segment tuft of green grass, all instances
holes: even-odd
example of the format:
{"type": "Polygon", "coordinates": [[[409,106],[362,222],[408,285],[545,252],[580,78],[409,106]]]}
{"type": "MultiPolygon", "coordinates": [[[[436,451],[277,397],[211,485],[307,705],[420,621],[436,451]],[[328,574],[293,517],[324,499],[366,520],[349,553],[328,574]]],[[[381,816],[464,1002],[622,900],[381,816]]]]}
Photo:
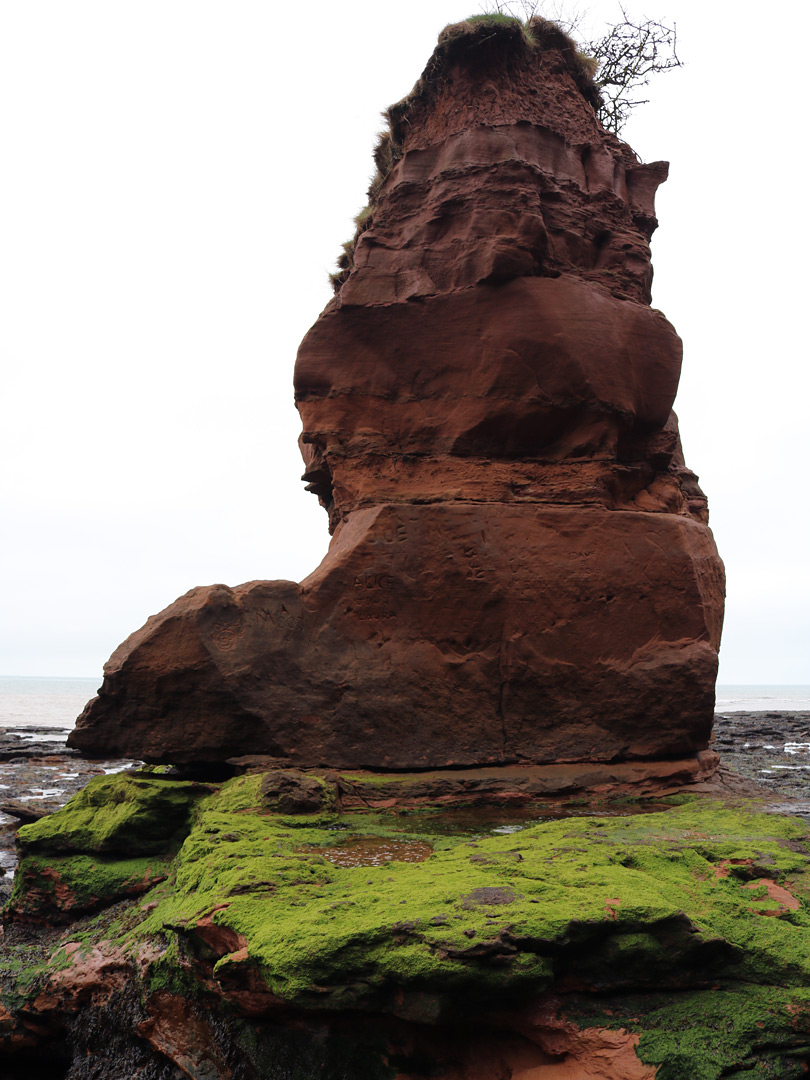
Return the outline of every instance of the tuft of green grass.
{"type": "Polygon", "coordinates": [[[354,220],[355,225],[361,228],[367,225],[370,221],[373,215],[373,209],[368,203],[355,215],[354,220]]]}
{"type": "Polygon", "coordinates": [[[522,28],[524,25],[523,21],[517,17],[501,13],[484,13],[470,15],[463,21],[467,23],[480,24],[507,25],[516,25],[522,28]]]}

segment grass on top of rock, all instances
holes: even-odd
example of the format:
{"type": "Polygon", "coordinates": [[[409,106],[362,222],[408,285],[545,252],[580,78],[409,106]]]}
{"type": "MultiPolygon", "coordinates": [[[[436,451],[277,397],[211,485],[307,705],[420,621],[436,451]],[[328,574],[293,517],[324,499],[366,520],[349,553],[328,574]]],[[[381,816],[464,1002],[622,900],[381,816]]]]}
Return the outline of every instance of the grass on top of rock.
{"type": "Polygon", "coordinates": [[[603,101],[594,80],[598,64],[594,59],[582,53],[567,32],[555,22],[535,15],[527,20],[503,13],[478,13],[445,27],[439,34],[437,44],[422,74],[409,94],[388,108],[383,115],[388,122],[386,129],[379,134],[374,151],[375,173],[369,186],[367,204],[355,218],[356,229],[353,237],[342,245],[342,251],[337,260],[337,270],[329,275],[334,291],[338,293],[354,268],[354,251],[361,234],[372,226],[385,180],[402,155],[404,139],[412,112],[434,99],[438,89],[446,83],[448,70],[456,63],[474,64],[481,62],[482,46],[500,56],[500,63],[508,67],[516,49],[525,55],[545,44],[560,50],[564,62],[580,92],[597,109],[603,101]]]}
{"type": "MultiPolygon", "coordinates": [[[[534,44],[535,40],[528,23],[515,16],[496,12],[470,15],[460,23],[454,25],[462,27],[469,23],[475,26],[481,24],[495,27],[506,26],[518,26],[529,44],[534,44]]],[[[447,30],[452,29],[448,26],[447,30]]]]}

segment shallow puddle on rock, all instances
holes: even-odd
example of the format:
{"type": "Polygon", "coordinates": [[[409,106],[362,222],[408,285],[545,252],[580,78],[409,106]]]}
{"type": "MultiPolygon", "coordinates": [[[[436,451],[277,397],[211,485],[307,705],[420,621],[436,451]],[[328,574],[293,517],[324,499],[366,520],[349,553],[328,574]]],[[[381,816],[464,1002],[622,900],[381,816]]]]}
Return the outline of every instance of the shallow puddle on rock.
{"type": "MultiPolygon", "coordinates": [[[[672,808],[666,803],[638,802],[611,805],[519,807],[468,806],[426,811],[403,810],[372,813],[371,818],[384,818],[385,828],[422,836],[483,838],[489,836],[508,836],[544,822],[564,818],[589,816],[616,817],[658,812],[672,808]]],[[[320,855],[340,867],[380,866],[392,862],[419,862],[428,858],[434,850],[430,841],[414,838],[402,839],[365,835],[360,832],[365,814],[351,812],[328,828],[344,833],[341,841],[333,845],[297,847],[299,853],[320,855]]]]}
{"type": "Polygon", "coordinates": [[[433,852],[433,846],[427,842],[416,840],[400,840],[368,836],[355,836],[337,845],[301,847],[298,851],[321,855],[336,865],[344,868],[366,866],[381,866],[393,861],[406,862],[420,862],[428,858],[433,852]]]}
{"type": "Polygon", "coordinates": [[[472,838],[493,835],[510,835],[547,821],[576,817],[621,817],[666,811],[672,808],[668,803],[648,801],[606,804],[591,804],[501,807],[485,806],[454,807],[441,810],[400,811],[392,813],[387,823],[389,827],[412,833],[426,833],[444,836],[458,836],[467,835],[472,838]]]}

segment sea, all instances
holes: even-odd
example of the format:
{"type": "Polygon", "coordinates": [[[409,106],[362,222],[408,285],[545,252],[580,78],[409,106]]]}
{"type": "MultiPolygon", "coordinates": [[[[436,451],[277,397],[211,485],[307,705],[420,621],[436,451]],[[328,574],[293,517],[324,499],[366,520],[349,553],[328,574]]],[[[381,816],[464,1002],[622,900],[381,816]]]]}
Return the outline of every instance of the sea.
{"type": "Polygon", "coordinates": [[[810,711],[810,685],[745,685],[717,684],[715,713],[723,714],[735,712],[803,712],[810,711]]]}
{"type": "MultiPolygon", "coordinates": [[[[56,729],[70,729],[86,703],[95,695],[101,678],[21,677],[0,677],[0,728],[49,727],[56,729]]],[[[810,685],[733,685],[719,684],[717,688],[716,711],[721,714],[741,711],[760,712],[787,712],[810,711],[810,685]]]]}
{"type": "Polygon", "coordinates": [[[101,682],[101,678],[33,677],[0,677],[0,728],[48,727],[58,729],[70,729],[88,701],[94,696],[101,682]]]}

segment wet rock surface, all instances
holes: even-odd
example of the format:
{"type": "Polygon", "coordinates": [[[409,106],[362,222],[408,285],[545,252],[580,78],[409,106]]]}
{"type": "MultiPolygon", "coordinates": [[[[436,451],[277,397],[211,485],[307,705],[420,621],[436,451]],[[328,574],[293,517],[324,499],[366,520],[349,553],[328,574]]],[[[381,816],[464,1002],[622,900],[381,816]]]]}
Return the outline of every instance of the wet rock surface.
{"type": "Polygon", "coordinates": [[[15,843],[16,831],[20,824],[35,820],[62,807],[72,795],[83,789],[95,777],[118,772],[138,764],[132,760],[89,760],[65,745],[69,728],[25,726],[0,729],[0,903],[9,895],[17,860],[15,843]]]}
{"type": "Polygon", "coordinates": [[[206,786],[142,774],[99,777],[64,810],[21,829],[23,859],[6,919],[0,962],[0,1071],[8,1058],[12,1077],[27,1059],[35,1076],[52,1063],[60,1080],[121,1080],[121,1076],[190,1076],[208,1080],[424,1080],[544,1080],[595,1075],[610,1080],[711,1080],[749,1074],[800,1080],[810,1059],[810,833],[805,821],[765,812],[757,801],[709,793],[643,808],[625,799],[610,809],[575,798],[553,817],[530,808],[464,807],[464,821],[441,807],[281,812],[266,805],[277,786],[257,772],[206,786]],[[156,847],[137,860],[132,828],[151,821],[156,847]],[[166,807],[184,799],[190,811],[179,828],[165,828],[166,807]]]}
{"type": "Polygon", "coordinates": [[[786,812],[810,815],[810,712],[740,712],[715,715],[713,747],[719,754],[724,765],[765,787],[775,802],[784,799],[786,812]]]}
{"type": "MultiPolygon", "coordinates": [[[[463,803],[483,800],[493,802],[493,821],[500,813],[508,823],[511,812],[521,817],[524,811],[508,807],[517,800],[578,794],[581,782],[590,778],[581,771],[560,769],[551,777],[515,770],[516,777],[491,771],[413,775],[396,789],[383,774],[339,777],[331,772],[317,778],[299,772],[283,770],[268,771],[264,786],[267,807],[289,813],[329,809],[335,804],[330,791],[339,779],[342,804],[348,807],[461,803],[457,813],[463,815],[463,803]]],[[[4,730],[0,735],[0,901],[9,895],[17,862],[15,838],[19,825],[56,811],[93,778],[139,767],[140,763],[129,759],[89,760],[64,745],[69,729],[27,727],[4,730]]],[[[724,767],[761,786],[761,793],[775,809],[810,817],[810,712],[735,712],[715,715],[713,746],[724,767]]],[[[639,767],[640,777],[633,778],[628,770],[603,768],[591,771],[593,784],[617,796],[621,789],[649,795],[675,784],[702,780],[700,773],[689,775],[658,770],[647,771],[639,767]]],[[[234,762],[237,770],[271,769],[271,763],[257,756],[234,762]]]]}

